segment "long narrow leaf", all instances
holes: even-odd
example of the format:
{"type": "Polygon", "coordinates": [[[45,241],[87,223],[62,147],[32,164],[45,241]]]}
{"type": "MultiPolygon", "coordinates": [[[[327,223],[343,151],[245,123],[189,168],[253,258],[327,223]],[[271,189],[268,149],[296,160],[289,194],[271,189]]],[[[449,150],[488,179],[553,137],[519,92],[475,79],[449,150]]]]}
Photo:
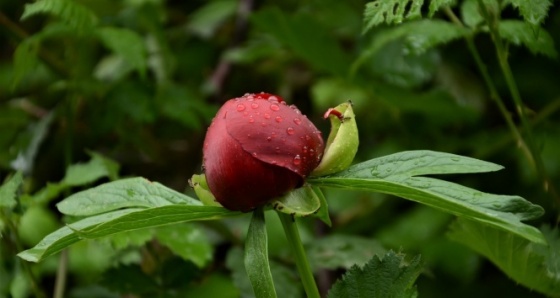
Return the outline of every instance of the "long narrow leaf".
{"type": "Polygon", "coordinates": [[[521,220],[533,219],[543,214],[543,210],[540,206],[534,205],[520,197],[489,194],[456,184],[432,178],[422,177],[412,177],[418,175],[485,172],[499,170],[500,166],[490,163],[474,159],[450,154],[427,151],[410,151],[395,154],[364,162],[332,176],[310,179],[309,183],[319,186],[363,190],[379,192],[394,195],[430,206],[452,214],[485,223],[516,234],[533,242],[546,243],[541,233],[534,227],[521,223],[521,220]]]}
{"type": "Polygon", "coordinates": [[[34,247],[18,254],[18,256],[28,261],[37,262],[60,251],[74,243],[84,239],[92,239],[99,238],[122,232],[184,222],[199,220],[210,220],[240,215],[242,213],[230,211],[221,207],[205,206],[173,205],[158,207],[145,209],[135,208],[120,210],[89,217],[74,223],[68,225],[48,235],[39,243],[34,247]]]}

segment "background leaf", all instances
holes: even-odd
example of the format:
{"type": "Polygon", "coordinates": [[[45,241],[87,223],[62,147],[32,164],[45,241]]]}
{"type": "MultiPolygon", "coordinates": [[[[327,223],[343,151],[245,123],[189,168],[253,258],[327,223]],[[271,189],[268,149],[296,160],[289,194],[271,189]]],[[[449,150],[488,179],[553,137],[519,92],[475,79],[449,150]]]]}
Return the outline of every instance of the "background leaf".
{"type": "Polygon", "coordinates": [[[460,219],[451,225],[448,236],[453,240],[466,245],[489,259],[511,278],[529,288],[551,296],[556,296],[560,291],[560,247],[560,238],[557,230],[542,229],[549,245],[530,242],[516,235],[485,225],[470,220],[460,219]]]}
{"type": "Polygon", "coordinates": [[[508,0],[514,7],[518,8],[520,13],[523,17],[525,21],[533,25],[537,26],[541,24],[547,15],[549,9],[552,5],[552,0],[534,0],[530,1],[518,0],[508,0]]]}
{"type": "Polygon", "coordinates": [[[146,59],[146,50],[141,36],[134,31],[128,29],[109,27],[102,28],[98,28],[96,32],[104,45],[115,53],[121,57],[140,73],[143,77],[146,73],[147,62],[146,59]]]}
{"type": "Polygon", "coordinates": [[[554,46],[554,43],[549,33],[542,28],[532,26],[524,22],[515,20],[504,20],[499,23],[498,29],[501,37],[509,42],[519,46],[520,45],[526,46],[533,54],[542,54],[552,58],[556,58],[558,54],[554,46]]]}
{"type": "Polygon", "coordinates": [[[9,178],[5,183],[0,186],[0,207],[5,207],[10,208],[14,207],[17,203],[15,199],[18,190],[23,181],[23,177],[21,172],[17,172],[9,178]]]}
{"type": "Polygon", "coordinates": [[[345,274],[341,280],[337,281],[329,292],[328,298],[338,298],[351,297],[355,298],[376,297],[416,297],[417,295],[414,283],[416,279],[422,271],[422,267],[419,256],[415,257],[410,263],[406,264],[403,255],[398,255],[390,251],[382,257],[374,257],[363,267],[354,266],[345,274]]]}
{"type": "Polygon", "coordinates": [[[59,18],[76,30],[81,31],[92,29],[98,22],[97,16],[89,9],[83,5],[74,1],[68,0],[42,0],[25,5],[25,9],[21,17],[22,21],[34,15],[44,13],[53,15],[59,18]]]}
{"type": "Polygon", "coordinates": [[[165,226],[161,227],[156,230],[156,237],[160,243],[166,246],[177,255],[184,259],[192,262],[202,269],[208,262],[212,260],[213,247],[206,236],[203,231],[190,224],[179,224],[181,225],[165,226]]]}

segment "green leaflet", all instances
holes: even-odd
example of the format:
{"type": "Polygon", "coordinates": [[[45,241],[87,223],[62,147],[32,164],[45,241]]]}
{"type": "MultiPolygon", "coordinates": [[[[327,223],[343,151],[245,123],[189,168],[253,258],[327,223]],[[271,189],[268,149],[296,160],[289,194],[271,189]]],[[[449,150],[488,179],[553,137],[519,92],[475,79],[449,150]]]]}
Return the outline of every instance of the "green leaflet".
{"type": "Polygon", "coordinates": [[[498,29],[501,37],[509,42],[519,46],[521,45],[525,46],[534,54],[542,54],[551,58],[556,58],[558,55],[554,45],[554,41],[548,32],[543,28],[533,25],[533,26],[525,22],[516,20],[505,20],[499,22],[498,29]]]}
{"type": "Polygon", "coordinates": [[[541,24],[544,20],[548,13],[549,8],[553,5],[551,0],[508,0],[514,7],[518,8],[520,13],[526,21],[532,25],[537,26],[541,24]]]}
{"type": "Polygon", "coordinates": [[[15,206],[17,202],[15,199],[17,191],[23,181],[22,174],[21,172],[17,172],[9,178],[10,179],[0,186],[0,207],[6,207],[11,208],[15,206]]]}
{"type": "Polygon", "coordinates": [[[489,194],[456,184],[433,178],[421,177],[413,177],[423,175],[469,173],[497,171],[503,167],[498,165],[466,157],[445,153],[429,151],[408,151],[378,158],[355,165],[344,171],[330,176],[309,179],[308,182],[316,186],[374,191],[394,195],[424,204],[461,217],[472,219],[513,233],[534,242],[544,243],[544,239],[541,233],[534,227],[521,223],[521,221],[535,218],[543,214],[543,210],[540,206],[534,205],[520,197],[489,194]]]}
{"type": "Polygon", "coordinates": [[[415,257],[411,262],[405,265],[404,256],[389,250],[382,258],[375,256],[362,268],[354,266],[344,275],[342,279],[336,282],[328,294],[328,298],[373,298],[396,297],[417,297],[417,292],[414,283],[422,270],[422,265],[420,260],[420,256],[415,257]]]}
{"type": "Polygon", "coordinates": [[[75,29],[79,31],[87,30],[92,28],[97,24],[98,20],[97,16],[90,9],[75,1],[63,0],[42,0],[25,5],[25,9],[21,18],[23,21],[31,16],[44,13],[56,16],[75,29]]]}

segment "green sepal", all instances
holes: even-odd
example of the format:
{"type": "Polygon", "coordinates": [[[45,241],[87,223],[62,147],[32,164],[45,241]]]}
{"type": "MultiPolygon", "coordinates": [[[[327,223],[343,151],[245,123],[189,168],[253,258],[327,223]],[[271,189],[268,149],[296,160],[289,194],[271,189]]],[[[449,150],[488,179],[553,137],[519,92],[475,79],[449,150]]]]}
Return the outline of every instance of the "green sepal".
{"type": "Polygon", "coordinates": [[[328,110],[325,114],[325,118],[330,118],[331,124],[331,131],[329,135],[323,157],[320,164],[311,174],[313,176],[322,176],[331,174],[342,171],[350,166],[358,149],[359,141],[358,131],[351,102],[346,102],[328,110]]]}
{"type": "Polygon", "coordinates": [[[201,175],[194,174],[189,180],[189,184],[194,190],[197,196],[202,203],[206,206],[216,206],[223,207],[215,198],[209,189],[206,179],[205,174],[199,174],[201,175]]]}
{"type": "Polygon", "coordinates": [[[299,217],[303,217],[311,215],[317,212],[321,206],[321,202],[319,198],[310,185],[305,185],[297,189],[291,191],[282,197],[274,200],[269,203],[274,209],[280,212],[288,214],[294,216],[299,217]]]}

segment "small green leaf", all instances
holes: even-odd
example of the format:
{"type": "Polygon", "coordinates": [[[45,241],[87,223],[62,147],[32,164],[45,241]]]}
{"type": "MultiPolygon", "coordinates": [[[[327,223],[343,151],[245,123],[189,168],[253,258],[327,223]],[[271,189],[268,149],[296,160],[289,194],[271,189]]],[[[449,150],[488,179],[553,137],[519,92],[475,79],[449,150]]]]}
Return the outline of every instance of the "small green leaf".
{"type": "Polygon", "coordinates": [[[221,0],[219,1],[212,1],[207,3],[192,14],[189,19],[188,29],[204,38],[210,38],[219,27],[223,23],[229,18],[233,17],[239,4],[237,1],[231,0],[221,0]]]}
{"type": "Polygon", "coordinates": [[[341,268],[348,269],[355,265],[360,266],[364,265],[376,255],[380,256],[385,254],[386,250],[378,241],[362,237],[340,234],[333,234],[310,242],[306,245],[308,258],[312,268],[316,271],[321,268],[336,270],[341,268]]]}
{"type": "Polygon", "coordinates": [[[552,0],[508,0],[514,7],[518,8],[520,13],[526,21],[532,25],[537,26],[541,24],[544,20],[548,13],[549,8],[553,5],[552,0]]]}
{"type": "Polygon", "coordinates": [[[60,18],[63,21],[75,29],[81,31],[91,29],[97,24],[98,20],[95,14],[87,7],[75,1],[67,0],[41,0],[30,4],[26,4],[24,11],[21,17],[21,20],[25,20],[31,16],[44,13],[53,15],[60,18]]]}
{"type": "Polygon", "coordinates": [[[106,47],[110,49],[115,53],[119,55],[139,72],[143,76],[145,75],[147,64],[146,55],[147,57],[145,46],[141,36],[137,33],[129,29],[109,27],[106,27],[97,29],[97,33],[100,39],[106,47]]]}
{"type": "Polygon", "coordinates": [[[144,209],[138,208],[131,208],[114,211],[89,217],[68,225],[48,235],[34,247],[19,253],[18,256],[28,261],[37,262],[60,251],[65,248],[83,239],[94,239],[109,236],[117,233],[178,223],[200,220],[212,220],[240,215],[243,213],[230,211],[224,208],[207,206],[192,206],[178,204],[144,209]]]}
{"type": "Polygon", "coordinates": [[[61,213],[68,215],[79,216],[89,216],[124,208],[137,207],[141,207],[145,208],[165,206],[175,204],[184,204],[196,206],[201,205],[200,201],[194,199],[164,186],[156,182],[151,182],[144,178],[128,178],[104,184],[72,195],[57,204],[57,207],[61,213]]]}
{"type": "Polygon", "coordinates": [[[213,248],[207,237],[200,228],[192,224],[182,224],[180,225],[165,226],[158,228],[155,232],[155,234],[160,243],[166,246],[174,253],[178,255],[185,260],[191,261],[200,268],[202,268],[212,259],[213,253],[213,248]]]}
{"type": "Polygon", "coordinates": [[[244,261],[246,271],[253,288],[256,297],[277,297],[273,281],[268,258],[268,242],[264,217],[264,212],[261,207],[253,211],[253,215],[246,239],[244,261]]]}
{"type": "Polygon", "coordinates": [[[556,296],[560,293],[560,239],[558,230],[542,229],[549,245],[531,242],[514,234],[505,232],[483,224],[464,219],[460,219],[451,225],[448,237],[471,248],[486,257],[517,283],[547,295],[556,296]]]}
{"type": "Polygon", "coordinates": [[[376,0],[366,4],[364,12],[364,26],[363,33],[365,33],[373,27],[383,23],[384,22],[388,24],[399,24],[405,19],[413,19],[421,17],[421,10],[424,0],[376,0]],[[409,9],[405,10],[408,5],[409,9]]]}
{"type": "Polygon", "coordinates": [[[431,19],[437,11],[443,7],[448,6],[452,6],[456,4],[456,0],[431,0],[430,3],[429,7],[429,11],[428,15],[431,19]]]}
{"type": "Polygon", "coordinates": [[[6,207],[10,208],[14,207],[17,203],[15,199],[18,190],[23,181],[22,172],[17,172],[9,178],[10,179],[0,186],[0,207],[6,207]]]}
{"type": "Polygon", "coordinates": [[[300,217],[308,216],[314,214],[321,206],[320,200],[317,196],[310,185],[304,185],[304,186],[289,192],[281,198],[274,200],[269,203],[275,209],[280,212],[300,217]]]}
{"type": "Polygon", "coordinates": [[[327,140],[323,156],[319,165],[315,168],[311,174],[313,176],[323,176],[341,171],[349,167],[354,159],[356,153],[358,149],[359,141],[358,130],[351,102],[347,102],[330,109],[325,114],[325,118],[329,118],[331,123],[331,131],[327,140]]]}
{"type": "Polygon", "coordinates": [[[16,49],[14,55],[14,72],[12,80],[12,89],[16,88],[22,79],[33,70],[36,68],[39,63],[38,57],[37,56],[39,48],[39,43],[37,39],[32,38],[28,38],[19,44],[16,49]]]}
{"type": "Polygon", "coordinates": [[[478,0],[467,0],[462,2],[460,9],[463,23],[469,27],[474,28],[480,24],[484,21],[484,19],[479,10],[478,0]]]}
{"type": "Polygon", "coordinates": [[[327,177],[311,178],[307,181],[315,186],[374,191],[394,195],[430,206],[455,215],[479,221],[509,231],[534,242],[544,243],[544,239],[541,233],[534,227],[521,223],[521,221],[535,218],[542,215],[543,210],[540,206],[534,205],[518,196],[495,195],[485,193],[456,184],[433,178],[413,176],[424,175],[466,173],[487,172],[499,170],[502,166],[470,158],[451,154],[428,151],[408,151],[378,158],[355,165],[346,170],[327,177]]]}
{"type": "Polygon", "coordinates": [[[531,26],[531,25],[522,21],[513,20],[499,21],[499,33],[502,38],[518,46],[523,45],[527,47],[533,54],[542,54],[551,58],[556,58],[558,55],[554,46],[554,42],[551,36],[544,28],[531,26]]]}
{"type": "Polygon", "coordinates": [[[91,158],[88,162],[84,163],[73,164],[67,168],[65,175],[61,183],[67,186],[82,186],[94,182],[103,177],[109,177],[112,179],[117,179],[120,166],[114,161],[95,152],[89,152],[91,158]]]}
{"type": "Polygon", "coordinates": [[[406,297],[417,297],[417,292],[414,284],[422,269],[422,265],[420,260],[420,256],[415,257],[410,263],[406,264],[403,255],[397,254],[390,250],[383,258],[374,257],[362,268],[354,266],[344,275],[342,279],[337,281],[328,293],[328,298],[363,298],[406,297]]]}
{"type": "Polygon", "coordinates": [[[315,193],[315,194],[319,199],[320,203],[320,207],[318,211],[313,216],[320,219],[322,221],[331,228],[332,224],[329,214],[329,212],[328,203],[325,197],[320,188],[311,186],[313,187],[312,188],[315,193]]]}

